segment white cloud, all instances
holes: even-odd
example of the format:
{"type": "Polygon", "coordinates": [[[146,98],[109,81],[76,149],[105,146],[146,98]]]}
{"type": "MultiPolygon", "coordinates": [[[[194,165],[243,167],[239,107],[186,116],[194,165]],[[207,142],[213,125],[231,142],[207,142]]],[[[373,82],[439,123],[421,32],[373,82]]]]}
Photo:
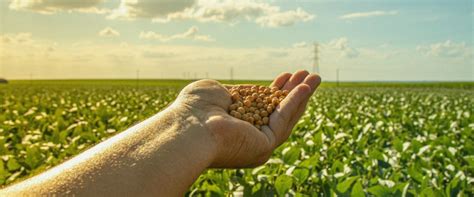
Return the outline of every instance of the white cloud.
{"type": "MultiPolygon", "coordinates": [[[[156,78],[161,76],[173,78],[181,78],[184,72],[197,73],[197,77],[203,77],[207,71],[211,78],[224,78],[228,76],[230,66],[235,67],[235,77],[260,79],[272,77],[283,71],[292,71],[303,68],[294,65],[309,65],[310,60],[306,56],[312,51],[305,48],[255,47],[248,48],[230,47],[173,45],[169,42],[157,45],[125,43],[109,43],[86,41],[80,41],[76,43],[54,45],[53,42],[36,38],[30,34],[20,36],[16,34],[7,36],[0,34],[3,41],[6,36],[10,43],[24,42],[25,38],[34,38],[31,45],[24,45],[10,44],[6,45],[0,44],[0,57],[4,66],[4,77],[11,78],[23,78],[32,73],[35,78],[127,78],[131,76],[135,77],[135,71],[140,68],[140,76],[144,78],[156,78]],[[47,49],[53,49],[49,56],[45,55],[47,49]],[[38,47],[29,47],[33,45],[38,47]],[[51,46],[55,48],[47,48],[51,46]]],[[[192,39],[191,33],[184,33],[180,35],[187,35],[192,39]]],[[[191,28],[190,32],[196,32],[191,28]]]]}
{"type": "Polygon", "coordinates": [[[150,18],[163,17],[176,12],[182,11],[187,8],[192,6],[197,2],[194,0],[121,0],[119,7],[113,11],[109,18],[133,19],[140,18],[150,18]]]}
{"type": "Polygon", "coordinates": [[[267,13],[274,13],[279,12],[279,7],[271,6],[265,3],[259,3],[247,1],[199,1],[194,7],[182,10],[181,12],[177,12],[166,16],[162,18],[155,18],[154,21],[161,22],[167,22],[173,20],[195,20],[201,22],[222,22],[235,23],[241,20],[252,20],[267,13]]]}
{"type": "Polygon", "coordinates": [[[297,10],[292,10],[284,12],[278,12],[270,14],[260,17],[256,19],[256,23],[262,25],[260,26],[273,27],[290,26],[299,21],[306,22],[314,19],[316,17],[304,11],[300,8],[295,9],[297,10]]]}
{"type": "Polygon", "coordinates": [[[120,33],[116,30],[113,29],[109,27],[107,27],[105,28],[99,32],[98,33],[99,36],[106,37],[111,37],[120,36],[120,33]]]}
{"type": "Polygon", "coordinates": [[[205,41],[209,42],[215,40],[208,35],[199,35],[198,33],[199,29],[194,26],[189,28],[186,32],[181,33],[172,35],[164,35],[151,31],[146,32],[142,32],[139,34],[139,38],[144,39],[148,39],[157,40],[161,42],[166,42],[179,39],[190,39],[200,41],[205,41]]]}
{"type": "MultiPolygon", "coordinates": [[[[313,51],[310,42],[308,47],[296,48],[291,46],[283,47],[231,47],[184,45],[175,45],[164,43],[156,45],[132,43],[79,41],[78,43],[55,43],[51,40],[45,40],[29,33],[0,34],[0,57],[3,67],[3,77],[15,79],[28,78],[30,73],[36,78],[56,79],[73,78],[136,78],[136,69],[140,69],[140,78],[157,78],[161,77],[176,78],[195,76],[226,79],[230,78],[229,71],[233,66],[235,78],[256,79],[270,79],[282,72],[290,72],[301,69],[311,69],[313,51]]],[[[335,80],[335,74],[336,68],[340,68],[340,80],[347,80],[472,80],[472,59],[460,58],[434,58],[417,53],[413,53],[414,49],[403,49],[387,45],[365,48],[351,46],[350,40],[346,38],[338,38],[328,42],[322,42],[320,53],[320,73],[326,80],[335,80]],[[351,48],[359,53],[358,58],[344,58],[341,53],[347,48],[351,48]],[[385,54],[399,51],[395,58],[386,58],[385,54]]],[[[453,41],[449,44],[442,43],[446,45],[461,45],[453,41]]],[[[466,43],[465,47],[472,49],[471,45],[466,43]]]]}
{"type": "Polygon", "coordinates": [[[340,38],[334,39],[327,43],[322,46],[329,50],[333,50],[340,54],[340,56],[348,58],[354,58],[358,56],[359,56],[359,51],[355,48],[349,46],[349,41],[346,37],[342,37],[340,38]]]}
{"type": "Polygon", "coordinates": [[[103,14],[109,11],[106,9],[96,7],[106,0],[12,0],[9,5],[9,8],[13,10],[24,10],[31,11],[43,14],[52,14],[61,11],[77,11],[82,12],[103,14]]]}
{"type": "Polygon", "coordinates": [[[6,60],[11,59],[15,60],[18,55],[25,55],[23,58],[27,59],[37,57],[49,58],[50,54],[56,52],[58,45],[57,43],[50,41],[39,40],[33,37],[31,33],[27,32],[21,32],[23,33],[9,34],[0,34],[0,60],[6,60]]]}
{"type": "Polygon", "coordinates": [[[309,45],[305,42],[297,42],[299,43],[294,43],[292,46],[295,48],[301,48],[306,47],[309,45]]]}
{"type": "Polygon", "coordinates": [[[439,57],[449,57],[453,58],[458,57],[467,57],[472,56],[472,48],[468,47],[464,42],[456,43],[450,40],[448,40],[444,42],[435,43],[428,45],[419,45],[417,48],[418,51],[428,56],[439,57]]]}
{"type": "Polygon", "coordinates": [[[389,11],[384,11],[376,10],[378,11],[362,12],[351,13],[340,16],[341,19],[351,19],[364,18],[382,16],[393,15],[397,15],[398,13],[399,12],[395,10],[389,11]]]}
{"type": "Polygon", "coordinates": [[[289,26],[299,22],[306,22],[314,19],[316,16],[306,12],[299,7],[295,10],[281,11],[280,7],[271,5],[267,3],[245,0],[235,1],[227,0],[223,1],[213,0],[179,0],[175,1],[167,0],[154,1],[148,0],[122,0],[120,6],[107,17],[113,19],[121,19],[132,20],[138,18],[150,18],[154,21],[163,23],[175,20],[193,20],[201,22],[223,22],[233,24],[242,21],[250,21],[266,27],[274,27],[289,26]]]}

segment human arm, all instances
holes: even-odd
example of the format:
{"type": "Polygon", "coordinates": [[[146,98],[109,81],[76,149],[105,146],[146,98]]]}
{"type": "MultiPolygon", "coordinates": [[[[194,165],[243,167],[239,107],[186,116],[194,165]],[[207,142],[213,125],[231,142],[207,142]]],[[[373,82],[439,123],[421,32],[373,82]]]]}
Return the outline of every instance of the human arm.
{"type": "Polygon", "coordinates": [[[272,85],[284,89],[291,90],[290,94],[281,103],[270,117],[270,126],[264,126],[261,132],[248,123],[234,118],[227,114],[227,108],[231,102],[229,92],[220,84],[211,80],[202,80],[191,84],[184,88],[174,103],[162,112],[99,144],[58,166],[38,175],[0,191],[0,195],[47,194],[74,194],[80,196],[113,196],[146,195],[175,196],[183,195],[202,172],[207,168],[220,167],[230,168],[239,167],[252,167],[265,163],[271,155],[272,151],[287,139],[293,127],[303,112],[309,98],[318,85],[320,80],[317,75],[309,75],[304,70],[293,74],[281,74],[272,85]]]}

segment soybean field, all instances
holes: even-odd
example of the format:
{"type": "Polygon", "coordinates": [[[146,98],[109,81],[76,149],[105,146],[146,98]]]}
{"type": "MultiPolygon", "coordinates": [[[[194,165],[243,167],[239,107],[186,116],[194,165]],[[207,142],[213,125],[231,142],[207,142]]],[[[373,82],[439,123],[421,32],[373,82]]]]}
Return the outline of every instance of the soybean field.
{"type": "MultiPolygon", "coordinates": [[[[210,169],[201,175],[186,194],[192,196],[230,196],[234,195],[253,196],[465,196],[474,196],[474,83],[342,83],[338,86],[331,83],[323,83],[311,100],[305,113],[295,128],[288,141],[278,148],[266,164],[257,168],[232,170],[210,169]]],[[[132,80],[96,81],[73,80],[69,81],[13,81],[9,84],[0,86],[0,185],[5,186],[17,182],[46,170],[160,111],[175,99],[180,89],[191,81],[151,80],[137,82],[132,80]]],[[[233,83],[250,83],[269,84],[269,82],[242,81],[233,83]]]]}

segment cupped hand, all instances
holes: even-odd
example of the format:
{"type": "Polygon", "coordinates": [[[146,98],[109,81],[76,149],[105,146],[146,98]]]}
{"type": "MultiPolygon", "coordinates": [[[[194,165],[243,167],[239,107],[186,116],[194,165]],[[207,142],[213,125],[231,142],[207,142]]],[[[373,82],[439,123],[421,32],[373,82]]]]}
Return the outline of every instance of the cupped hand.
{"type": "Polygon", "coordinates": [[[321,82],[321,78],[315,74],[310,74],[306,71],[298,71],[293,74],[287,73],[280,74],[273,82],[270,86],[290,91],[287,97],[277,106],[275,110],[270,116],[268,126],[264,126],[259,130],[251,124],[247,122],[233,117],[228,114],[228,108],[231,103],[231,97],[226,87],[214,80],[201,80],[193,83],[185,87],[178,97],[177,101],[186,108],[199,120],[199,124],[205,128],[214,141],[208,143],[215,143],[216,150],[210,167],[221,168],[229,168],[252,167],[264,164],[270,157],[274,149],[283,143],[289,136],[293,128],[305,110],[308,101],[321,82]]]}

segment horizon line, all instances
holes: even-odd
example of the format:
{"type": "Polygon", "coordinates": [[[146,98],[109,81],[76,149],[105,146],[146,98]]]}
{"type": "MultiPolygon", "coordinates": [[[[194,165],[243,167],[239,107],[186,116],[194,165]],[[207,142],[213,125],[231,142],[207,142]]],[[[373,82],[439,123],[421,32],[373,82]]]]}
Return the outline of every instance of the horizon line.
{"type": "MultiPolygon", "coordinates": [[[[62,78],[64,79],[59,78],[55,78],[25,79],[26,78],[12,79],[0,78],[0,79],[4,79],[8,81],[83,81],[87,80],[98,81],[108,81],[106,80],[115,81],[123,80],[128,81],[148,81],[157,80],[155,81],[164,80],[187,81],[196,81],[194,80],[208,79],[206,78],[185,79],[181,78],[142,78],[138,79],[128,78],[62,78]]],[[[341,80],[339,81],[335,80],[331,80],[325,81],[323,78],[322,82],[338,83],[336,82],[350,83],[385,82],[389,83],[394,82],[406,82],[429,83],[458,83],[462,82],[467,83],[474,83],[474,80],[469,81],[465,80],[407,80],[365,80],[367,81],[361,80],[341,80]]],[[[235,81],[272,81],[272,79],[237,79],[209,78],[214,80],[235,81]]]]}

